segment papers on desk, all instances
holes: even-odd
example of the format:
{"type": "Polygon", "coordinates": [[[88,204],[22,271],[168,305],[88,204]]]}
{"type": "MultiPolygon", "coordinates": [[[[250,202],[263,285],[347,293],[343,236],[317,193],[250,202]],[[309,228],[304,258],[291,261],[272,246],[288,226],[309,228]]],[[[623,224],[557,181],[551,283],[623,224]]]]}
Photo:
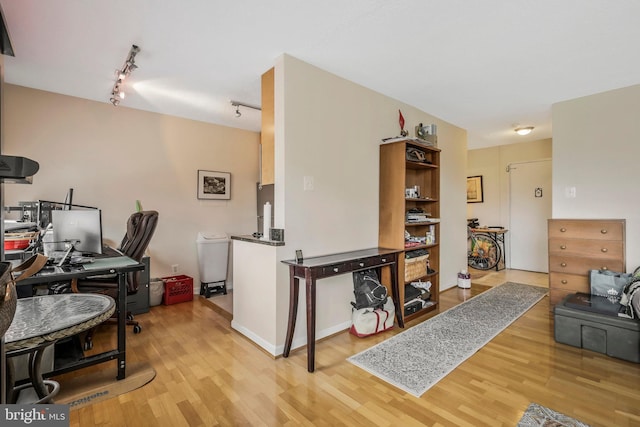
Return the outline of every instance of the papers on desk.
{"type": "Polygon", "coordinates": [[[91,262],[83,264],[71,264],[60,267],[53,265],[49,265],[42,268],[38,273],[39,276],[86,271],[97,271],[99,270],[106,271],[139,264],[134,260],[125,256],[117,256],[119,257],[95,258],[91,262]]]}
{"type": "Polygon", "coordinates": [[[12,220],[4,220],[4,228],[5,232],[10,231],[27,230],[36,229],[38,225],[34,222],[24,222],[12,220]]]}
{"type": "Polygon", "coordinates": [[[138,262],[128,257],[124,256],[119,257],[99,258],[95,258],[93,262],[83,266],[85,271],[98,270],[117,268],[129,266],[138,264],[138,262]]]}

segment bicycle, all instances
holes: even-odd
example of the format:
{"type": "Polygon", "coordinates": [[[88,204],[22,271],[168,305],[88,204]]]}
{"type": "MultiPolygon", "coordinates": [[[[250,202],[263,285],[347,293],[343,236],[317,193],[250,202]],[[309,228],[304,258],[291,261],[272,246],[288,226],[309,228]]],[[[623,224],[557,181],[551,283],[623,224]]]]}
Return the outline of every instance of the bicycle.
{"type": "Polygon", "coordinates": [[[501,258],[501,250],[497,241],[492,237],[488,235],[474,232],[472,228],[468,226],[468,243],[467,247],[468,259],[468,263],[469,267],[479,270],[490,270],[495,268],[501,258]]]}

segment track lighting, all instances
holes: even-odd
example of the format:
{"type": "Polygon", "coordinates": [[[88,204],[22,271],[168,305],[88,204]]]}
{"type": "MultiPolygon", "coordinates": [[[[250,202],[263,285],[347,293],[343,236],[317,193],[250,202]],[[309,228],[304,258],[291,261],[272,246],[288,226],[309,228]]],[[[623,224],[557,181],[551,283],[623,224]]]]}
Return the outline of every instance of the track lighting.
{"type": "Polygon", "coordinates": [[[261,111],[260,107],[247,104],[231,100],[233,101],[230,101],[232,106],[236,107],[235,115],[238,119],[243,114],[239,111],[240,106],[244,107],[261,111]]]}
{"type": "Polygon", "coordinates": [[[135,56],[141,49],[137,46],[133,44],[122,68],[116,71],[117,78],[112,90],[110,99],[109,101],[115,106],[119,105],[120,101],[125,98],[125,94],[122,87],[125,78],[129,76],[132,72],[139,67],[135,64],[135,56]]]}

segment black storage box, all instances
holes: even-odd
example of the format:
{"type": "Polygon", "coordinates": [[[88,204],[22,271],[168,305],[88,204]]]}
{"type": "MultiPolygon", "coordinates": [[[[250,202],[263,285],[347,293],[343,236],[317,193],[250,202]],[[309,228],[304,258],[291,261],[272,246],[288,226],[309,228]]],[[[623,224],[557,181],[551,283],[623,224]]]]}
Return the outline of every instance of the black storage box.
{"type": "Polygon", "coordinates": [[[413,301],[415,302],[410,302],[404,305],[404,312],[405,316],[407,316],[417,312],[422,309],[423,305],[421,301],[413,301]]]}
{"type": "Polygon", "coordinates": [[[554,335],[557,342],[594,351],[631,362],[640,363],[640,320],[632,319],[592,312],[565,306],[566,299],[570,298],[571,294],[554,307],[554,335]]]}

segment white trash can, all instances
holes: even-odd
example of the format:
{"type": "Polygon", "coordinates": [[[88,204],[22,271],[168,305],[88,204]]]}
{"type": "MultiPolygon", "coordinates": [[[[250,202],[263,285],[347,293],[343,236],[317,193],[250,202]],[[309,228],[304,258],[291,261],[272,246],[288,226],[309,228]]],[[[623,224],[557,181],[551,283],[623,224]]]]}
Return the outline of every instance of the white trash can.
{"type": "Polygon", "coordinates": [[[212,292],[221,292],[226,295],[227,293],[226,285],[228,262],[229,245],[230,239],[226,233],[199,232],[197,239],[198,260],[201,286],[200,294],[210,298],[212,292]]]}
{"type": "Polygon", "coordinates": [[[150,306],[157,306],[161,304],[163,299],[164,291],[164,283],[161,279],[157,278],[151,279],[149,284],[150,306]]]}

